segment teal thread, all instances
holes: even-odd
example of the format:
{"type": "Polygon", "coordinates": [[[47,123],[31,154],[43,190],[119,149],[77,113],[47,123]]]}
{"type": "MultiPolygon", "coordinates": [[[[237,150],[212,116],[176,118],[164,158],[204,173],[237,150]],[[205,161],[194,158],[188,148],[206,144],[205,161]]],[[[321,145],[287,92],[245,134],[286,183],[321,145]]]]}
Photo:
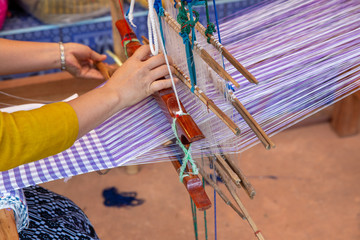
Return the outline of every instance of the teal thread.
{"type": "Polygon", "coordinates": [[[179,13],[177,17],[177,21],[181,26],[180,36],[183,38],[183,42],[185,46],[187,61],[188,68],[192,87],[191,88],[191,92],[195,93],[194,92],[196,83],[197,85],[196,75],[195,64],[192,50],[193,48],[193,44],[190,44],[190,40],[189,38],[190,32],[192,35],[192,42],[196,41],[195,40],[195,35],[194,28],[195,24],[199,21],[199,13],[191,10],[191,4],[187,4],[183,1],[181,1],[181,6],[179,10],[179,13]],[[187,15],[188,11],[185,9],[185,5],[187,5],[188,5],[190,14],[190,20],[189,20],[187,15]],[[193,20],[193,16],[192,14],[196,15],[195,16],[195,20],[193,20]]]}
{"type": "MultiPolygon", "coordinates": [[[[163,9],[161,0],[155,0],[154,4],[154,8],[157,13],[159,22],[160,34],[165,48],[165,45],[165,40],[163,32],[161,17],[165,16],[164,15],[164,9],[163,9]]],[[[166,53],[166,49],[165,49],[165,53],[166,53]]]]}
{"type": "Polygon", "coordinates": [[[209,11],[208,7],[208,3],[207,0],[205,0],[206,15],[207,21],[207,27],[205,31],[205,34],[207,37],[207,42],[210,43],[210,41],[211,37],[216,30],[214,23],[210,22],[209,11]],[[210,36],[207,35],[212,35],[210,36]]]}
{"type": "Polygon", "coordinates": [[[193,222],[194,229],[195,239],[198,240],[198,232],[197,219],[196,208],[195,204],[190,196],[191,208],[192,212],[193,222]]]}
{"type": "Polygon", "coordinates": [[[194,176],[198,174],[198,170],[196,165],[191,155],[191,144],[188,149],[183,145],[179,138],[177,133],[176,122],[177,118],[173,118],[172,129],[176,138],[177,141],[176,141],[179,146],[180,146],[184,153],[184,156],[182,160],[182,165],[181,165],[179,174],[180,182],[183,182],[183,178],[186,176],[190,176],[189,175],[184,173],[188,162],[190,162],[194,176]]]}

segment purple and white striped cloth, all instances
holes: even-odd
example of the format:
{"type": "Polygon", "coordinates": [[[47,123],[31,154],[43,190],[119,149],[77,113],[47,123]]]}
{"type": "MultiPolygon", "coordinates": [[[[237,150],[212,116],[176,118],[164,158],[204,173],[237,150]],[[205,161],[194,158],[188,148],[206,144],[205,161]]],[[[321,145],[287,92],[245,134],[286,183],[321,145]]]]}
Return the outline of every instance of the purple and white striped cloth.
{"type": "MultiPolygon", "coordinates": [[[[359,77],[360,73],[360,6],[357,0],[296,0],[290,1],[278,0],[260,4],[248,10],[229,16],[229,21],[221,25],[223,41],[228,49],[261,83],[257,86],[247,83],[241,75],[237,73],[233,67],[226,63],[226,69],[242,86],[234,93],[268,134],[273,135],[277,133],[356,90],[360,85],[359,77]]],[[[171,126],[153,99],[149,97],[136,105],[120,112],[75,143],[73,147],[57,155],[7,171],[0,173],[0,192],[11,190],[94,171],[126,165],[160,161],[165,161],[167,156],[181,153],[168,150],[161,145],[173,137],[171,126]]],[[[192,149],[194,155],[201,154],[201,149],[215,143],[229,143],[234,145],[234,151],[242,151],[259,142],[243,120],[230,108],[228,103],[223,103],[215,99],[218,106],[233,118],[243,132],[239,139],[210,113],[200,110],[200,103],[187,90],[179,88],[180,98],[188,112],[203,131],[212,135],[214,142],[200,141],[193,144],[192,149]]],[[[212,87],[205,90],[211,98],[218,94],[212,87]]]]}

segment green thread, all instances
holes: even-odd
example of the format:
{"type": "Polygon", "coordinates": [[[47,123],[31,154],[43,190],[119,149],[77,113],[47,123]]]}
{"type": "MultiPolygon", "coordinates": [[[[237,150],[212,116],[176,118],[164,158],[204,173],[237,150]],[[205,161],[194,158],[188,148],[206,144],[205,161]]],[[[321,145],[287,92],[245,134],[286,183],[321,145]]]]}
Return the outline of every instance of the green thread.
{"type": "Polygon", "coordinates": [[[125,50],[125,54],[128,59],[129,57],[127,51],[127,47],[126,49],[127,44],[129,44],[131,42],[140,42],[138,39],[134,38],[135,39],[131,39],[123,41],[123,45],[125,50]]]}
{"type": "Polygon", "coordinates": [[[216,30],[214,23],[210,22],[209,12],[207,0],[205,0],[206,13],[207,23],[207,27],[205,31],[205,34],[207,37],[207,42],[210,43],[210,41],[211,37],[216,30]],[[210,36],[207,35],[212,35],[210,36]]]}
{"type": "Polygon", "coordinates": [[[181,165],[179,174],[180,182],[183,182],[183,178],[186,176],[190,176],[188,174],[184,174],[186,167],[189,161],[192,167],[193,174],[196,175],[198,174],[198,170],[196,165],[191,155],[191,144],[188,149],[184,146],[179,138],[177,133],[176,122],[177,118],[173,118],[172,129],[176,138],[177,141],[176,141],[179,146],[180,146],[184,153],[184,156],[182,160],[182,165],[181,165]]]}
{"type": "Polygon", "coordinates": [[[195,239],[198,240],[198,232],[197,219],[196,208],[195,204],[190,196],[191,208],[192,212],[193,222],[194,229],[195,239]]]}
{"type": "MultiPolygon", "coordinates": [[[[207,223],[207,219],[206,210],[204,210],[204,219],[205,235],[205,239],[208,240],[208,234],[207,223]]],[[[202,178],[203,185],[204,191],[205,189],[205,181],[203,176],[202,178]]]]}
{"type": "Polygon", "coordinates": [[[189,35],[191,32],[192,36],[192,44],[196,39],[194,28],[196,24],[199,20],[199,13],[196,11],[191,9],[191,4],[187,4],[183,1],[181,1],[181,6],[179,10],[179,12],[177,16],[177,21],[181,26],[181,34],[179,35],[189,35]],[[186,10],[185,5],[189,6],[188,7],[188,10],[186,10]],[[190,15],[190,20],[188,17],[188,12],[190,15]],[[195,20],[194,21],[193,15],[195,16],[195,20]]]}
{"type": "Polygon", "coordinates": [[[199,20],[199,13],[195,11],[191,10],[191,4],[187,4],[183,1],[180,3],[182,3],[177,16],[177,21],[181,26],[180,36],[183,38],[183,42],[185,46],[187,62],[190,78],[192,87],[191,90],[194,94],[195,86],[197,84],[196,75],[195,64],[192,50],[194,45],[195,37],[195,31],[193,30],[195,25],[199,20]],[[192,44],[190,44],[189,36],[190,32],[192,35],[192,44]],[[190,20],[189,20],[187,15],[189,11],[190,15],[190,20]],[[189,9],[188,11],[186,10],[185,5],[187,5],[189,9]],[[195,20],[194,21],[193,16],[192,14],[196,15],[195,16],[195,20]]]}

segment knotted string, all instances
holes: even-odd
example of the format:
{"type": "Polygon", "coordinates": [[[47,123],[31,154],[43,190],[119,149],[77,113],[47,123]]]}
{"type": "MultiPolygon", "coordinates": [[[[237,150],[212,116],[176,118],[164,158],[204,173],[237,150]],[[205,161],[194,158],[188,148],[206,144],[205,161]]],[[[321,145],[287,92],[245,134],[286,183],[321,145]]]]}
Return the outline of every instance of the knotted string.
{"type": "MultiPolygon", "coordinates": [[[[178,136],[177,131],[176,122],[177,118],[181,115],[177,115],[174,119],[173,117],[172,129],[174,134],[176,138],[176,142],[184,152],[184,156],[182,160],[182,165],[181,165],[179,174],[180,182],[183,182],[183,178],[187,176],[189,176],[189,174],[184,173],[188,162],[190,162],[194,176],[198,174],[198,169],[191,155],[191,143],[187,149],[182,143],[178,136]]],[[[184,115],[186,115],[186,113],[181,114],[184,115]]]]}
{"type": "Polygon", "coordinates": [[[131,0],[130,7],[126,14],[126,16],[127,16],[130,23],[133,27],[137,27],[136,26],[133,22],[134,17],[133,12],[134,10],[135,0],[131,0]]]}
{"type": "Polygon", "coordinates": [[[183,1],[180,3],[182,3],[177,18],[178,23],[181,25],[181,32],[178,34],[183,38],[183,42],[185,46],[187,61],[188,68],[192,87],[190,91],[194,93],[196,83],[197,84],[194,58],[192,50],[194,44],[191,44],[190,43],[189,34],[192,33],[192,42],[194,43],[195,39],[195,33],[193,29],[195,25],[199,20],[199,16],[198,12],[194,11],[191,10],[191,3],[188,2],[188,4],[190,15],[190,20],[188,19],[187,12],[184,6],[185,5],[183,1]],[[195,16],[195,20],[193,20],[193,16],[192,14],[196,15],[195,16]]]}
{"type": "Polygon", "coordinates": [[[215,26],[214,23],[210,22],[209,12],[208,5],[208,4],[207,0],[205,0],[206,15],[207,21],[207,27],[205,31],[205,35],[207,36],[207,42],[210,43],[210,41],[211,37],[207,35],[211,35],[212,36],[214,32],[216,32],[215,26]]]}
{"type": "Polygon", "coordinates": [[[157,55],[159,52],[159,44],[157,36],[157,32],[155,15],[154,6],[154,0],[149,0],[148,2],[149,8],[147,26],[148,24],[148,32],[149,44],[151,52],[153,55],[157,55]]]}
{"type": "Polygon", "coordinates": [[[197,219],[196,206],[194,202],[190,196],[191,207],[193,220],[194,233],[195,235],[195,240],[198,240],[198,228],[197,219]]]}

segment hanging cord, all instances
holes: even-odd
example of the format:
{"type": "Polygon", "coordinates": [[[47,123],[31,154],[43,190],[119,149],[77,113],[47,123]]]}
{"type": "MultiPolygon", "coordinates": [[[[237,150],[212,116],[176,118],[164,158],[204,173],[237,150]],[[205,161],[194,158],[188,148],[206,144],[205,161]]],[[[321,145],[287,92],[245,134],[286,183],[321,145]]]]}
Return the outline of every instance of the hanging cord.
{"type": "MultiPolygon", "coordinates": [[[[215,188],[213,193],[214,199],[214,231],[214,239],[217,240],[217,209],[216,192],[215,188]]],[[[213,175],[211,177],[215,184],[217,184],[217,179],[215,166],[214,162],[213,164],[214,159],[213,157],[212,160],[210,162],[210,170],[212,167],[213,171],[213,175]]]]}
{"type": "MultiPolygon", "coordinates": [[[[180,111],[176,112],[176,115],[183,115],[184,113],[182,110],[180,102],[176,88],[175,82],[173,77],[168,59],[168,58],[165,47],[164,42],[163,43],[161,36],[160,38],[160,44],[162,52],[163,52],[166,63],[168,70],[169,74],[172,84],[173,91],[174,91],[178,106],[179,110],[180,111]]],[[[155,33],[160,35],[162,31],[160,31],[160,28],[157,21],[155,21],[155,29],[157,30],[155,33]]],[[[153,11],[154,11],[154,8],[150,9],[153,11]]]]}
{"type": "Polygon", "coordinates": [[[157,33],[156,22],[154,7],[154,0],[149,0],[148,3],[149,8],[147,24],[148,28],[148,34],[149,44],[151,52],[153,55],[157,55],[159,51],[159,45],[157,37],[157,33]]]}
{"type": "Polygon", "coordinates": [[[191,10],[191,3],[190,5],[188,4],[190,15],[190,21],[187,16],[188,12],[185,8],[185,2],[183,1],[182,0],[181,5],[177,18],[177,22],[181,25],[181,32],[179,33],[182,38],[183,38],[183,42],[185,46],[187,61],[188,68],[192,87],[190,91],[194,93],[195,87],[197,83],[196,76],[195,64],[193,55],[192,48],[195,44],[190,44],[189,34],[192,33],[192,41],[195,41],[195,33],[193,29],[195,25],[199,20],[199,16],[198,12],[194,11],[191,10]],[[192,14],[196,15],[195,16],[195,20],[193,20],[193,16],[192,14]]]}
{"type": "MultiPolygon", "coordinates": [[[[205,240],[208,240],[208,236],[207,219],[207,213],[205,209],[204,212],[204,220],[205,236],[205,240]]],[[[204,169],[205,169],[205,165],[204,154],[205,149],[202,148],[201,155],[201,164],[204,169]]],[[[205,190],[205,180],[203,176],[202,178],[202,182],[204,190],[205,190]]]]}
{"type": "MultiPolygon", "coordinates": [[[[221,43],[221,37],[219,23],[217,12],[217,10],[215,0],[213,0],[214,12],[216,25],[218,38],[220,45],[221,43]]],[[[226,96],[227,92],[231,92],[229,91],[235,92],[235,90],[232,85],[227,83],[225,87],[226,88],[224,92],[225,93],[225,97],[226,99],[231,98],[231,93],[227,95],[230,95],[230,97],[226,96]]],[[[224,55],[220,55],[222,56],[222,60],[223,68],[225,69],[224,55]]],[[[208,32],[208,27],[205,32],[205,34],[207,30],[208,32]]],[[[210,40],[208,36],[208,43],[209,41],[210,40]]],[[[207,15],[208,17],[208,13],[207,11],[207,15]]],[[[211,23],[212,24],[214,25],[215,24],[211,23]]],[[[215,25],[214,28],[215,30],[215,25]]],[[[209,22],[208,23],[209,25],[209,22]]],[[[216,33],[216,30],[215,31],[216,33]]],[[[211,34],[212,36],[212,33],[211,34]]]]}
{"type": "MultiPolygon", "coordinates": [[[[214,12],[216,25],[218,38],[220,45],[221,43],[221,37],[219,23],[218,18],[216,5],[215,0],[213,0],[214,12]]],[[[224,57],[222,54],[222,60],[223,68],[225,69],[224,57]]],[[[215,26],[214,27],[215,29],[215,26]]],[[[216,30],[215,31],[216,33],[216,30]]]]}
{"type": "MultiPolygon", "coordinates": [[[[207,219],[206,210],[204,210],[204,220],[205,236],[205,240],[208,240],[208,234],[207,223],[207,219]]],[[[203,185],[204,191],[205,189],[205,181],[203,176],[202,178],[203,185]]]]}
{"type": "Polygon", "coordinates": [[[136,26],[133,22],[134,17],[133,12],[134,10],[135,0],[131,0],[130,7],[127,13],[127,16],[129,21],[131,25],[131,26],[136,27],[136,26]]]}
{"type": "Polygon", "coordinates": [[[164,44],[165,46],[165,41],[163,31],[161,17],[165,16],[164,15],[164,11],[165,12],[163,7],[162,6],[162,1],[160,0],[155,0],[154,4],[154,8],[158,16],[159,25],[160,33],[162,41],[164,44]]]}
{"type": "MultiPolygon", "coordinates": [[[[180,182],[183,182],[183,178],[186,176],[190,176],[189,175],[185,173],[185,170],[188,162],[190,162],[192,169],[193,174],[196,175],[198,174],[198,169],[196,165],[194,160],[192,159],[191,152],[191,144],[188,149],[183,145],[177,134],[176,121],[179,116],[178,114],[173,120],[172,127],[172,129],[176,138],[177,141],[176,141],[179,146],[180,146],[184,153],[184,156],[182,160],[182,165],[181,165],[179,174],[180,182]]],[[[185,113],[181,114],[184,115],[185,115],[185,113]]]]}
{"type": "Polygon", "coordinates": [[[217,31],[219,40],[220,44],[221,42],[221,40],[220,31],[218,18],[216,5],[215,0],[213,0],[214,11],[216,24],[217,31]]]}
{"type": "MultiPolygon", "coordinates": [[[[214,32],[216,32],[215,26],[214,23],[210,22],[209,12],[208,5],[208,0],[205,0],[206,15],[207,21],[207,27],[205,31],[205,35],[207,36],[208,34],[212,36],[214,32]]],[[[210,43],[210,41],[211,37],[209,35],[207,38],[207,42],[210,43]]]]}
{"type": "MultiPolygon", "coordinates": [[[[214,189],[214,239],[217,240],[217,209],[216,205],[217,207],[217,203],[216,199],[217,199],[216,195],[216,191],[214,189]]],[[[214,169],[214,177],[216,183],[216,173],[214,169]]]]}
{"type": "Polygon", "coordinates": [[[196,208],[195,204],[190,196],[191,208],[192,212],[193,222],[194,229],[195,239],[198,240],[198,232],[197,217],[196,208]]]}

